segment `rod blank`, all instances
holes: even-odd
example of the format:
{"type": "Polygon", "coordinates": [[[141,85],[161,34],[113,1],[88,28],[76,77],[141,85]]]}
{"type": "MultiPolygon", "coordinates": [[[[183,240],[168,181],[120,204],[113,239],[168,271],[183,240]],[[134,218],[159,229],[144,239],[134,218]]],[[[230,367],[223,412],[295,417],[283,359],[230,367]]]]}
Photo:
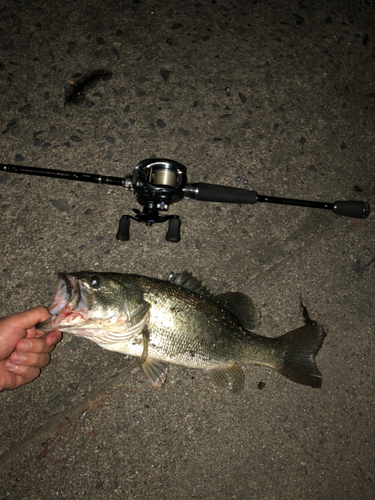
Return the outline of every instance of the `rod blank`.
{"type": "Polygon", "coordinates": [[[68,180],[72,180],[84,182],[122,186],[124,185],[124,178],[108,176],[104,176],[99,174],[93,174],[60,170],[48,169],[14,165],[10,164],[0,164],[0,169],[6,172],[39,176],[53,177],[68,180]]]}

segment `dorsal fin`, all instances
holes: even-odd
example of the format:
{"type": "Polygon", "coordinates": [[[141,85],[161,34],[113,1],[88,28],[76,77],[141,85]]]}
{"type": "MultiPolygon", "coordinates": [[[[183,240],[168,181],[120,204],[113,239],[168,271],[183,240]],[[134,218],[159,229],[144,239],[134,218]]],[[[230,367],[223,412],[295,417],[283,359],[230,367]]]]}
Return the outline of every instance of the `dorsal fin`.
{"type": "Polygon", "coordinates": [[[242,327],[247,330],[250,330],[257,326],[260,322],[261,316],[257,308],[248,296],[239,292],[227,292],[215,296],[214,299],[218,303],[237,318],[242,327]]]}
{"type": "Polygon", "coordinates": [[[198,294],[204,297],[213,298],[213,296],[207,288],[196,278],[188,271],[185,271],[181,273],[171,273],[168,278],[168,281],[198,294]]]}

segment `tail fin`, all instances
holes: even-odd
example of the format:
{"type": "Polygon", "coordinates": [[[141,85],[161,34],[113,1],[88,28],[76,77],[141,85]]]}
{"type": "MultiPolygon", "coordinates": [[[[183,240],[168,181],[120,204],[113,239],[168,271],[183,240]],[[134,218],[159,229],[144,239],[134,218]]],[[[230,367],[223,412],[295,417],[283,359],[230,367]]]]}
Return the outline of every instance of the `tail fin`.
{"type": "Polygon", "coordinates": [[[322,387],[322,376],[315,362],[315,358],[317,354],[322,346],[326,334],[322,326],[314,324],[296,329],[287,333],[278,339],[280,347],[284,350],[284,354],[279,366],[275,367],[278,372],[288,378],[298,383],[316,388],[322,387]]]}

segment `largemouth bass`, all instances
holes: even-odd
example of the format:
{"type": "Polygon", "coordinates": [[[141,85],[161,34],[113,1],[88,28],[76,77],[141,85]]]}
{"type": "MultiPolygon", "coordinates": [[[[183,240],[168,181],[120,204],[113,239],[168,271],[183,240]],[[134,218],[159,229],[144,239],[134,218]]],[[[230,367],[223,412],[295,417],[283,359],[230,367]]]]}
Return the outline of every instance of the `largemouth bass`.
{"type": "Polygon", "coordinates": [[[102,273],[86,271],[69,274],[60,272],[57,293],[49,310],[52,315],[48,320],[37,325],[38,329],[46,332],[56,329],[90,339],[106,349],[141,358],[142,368],[153,385],[159,387],[165,382],[169,363],[187,367],[207,370],[216,384],[236,392],[243,389],[245,376],[241,365],[251,363],[270,367],[295,382],[313,387],[321,387],[322,377],[315,363],[315,358],[323,343],[326,334],[322,326],[315,324],[301,327],[276,338],[263,337],[251,332],[259,319],[259,313],[250,298],[245,294],[234,292],[213,295],[191,273],[171,274],[167,281],[130,274],[102,273]]]}

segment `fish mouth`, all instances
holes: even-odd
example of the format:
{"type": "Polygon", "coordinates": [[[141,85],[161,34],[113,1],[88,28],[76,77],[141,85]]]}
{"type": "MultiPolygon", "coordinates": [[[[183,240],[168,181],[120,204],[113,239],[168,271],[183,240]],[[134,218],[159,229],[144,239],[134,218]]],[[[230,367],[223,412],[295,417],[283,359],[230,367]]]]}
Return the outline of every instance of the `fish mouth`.
{"type": "Polygon", "coordinates": [[[38,323],[36,326],[37,329],[46,332],[55,329],[68,329],[84,323],[86,319],[85,317],[88,311],[87,300],[87,290],[79,279],[70,274],[64,273],[58,273],[58,282],[57,291],[52,303],[48,308],[52,316],[42,323],[38,323]]]}

